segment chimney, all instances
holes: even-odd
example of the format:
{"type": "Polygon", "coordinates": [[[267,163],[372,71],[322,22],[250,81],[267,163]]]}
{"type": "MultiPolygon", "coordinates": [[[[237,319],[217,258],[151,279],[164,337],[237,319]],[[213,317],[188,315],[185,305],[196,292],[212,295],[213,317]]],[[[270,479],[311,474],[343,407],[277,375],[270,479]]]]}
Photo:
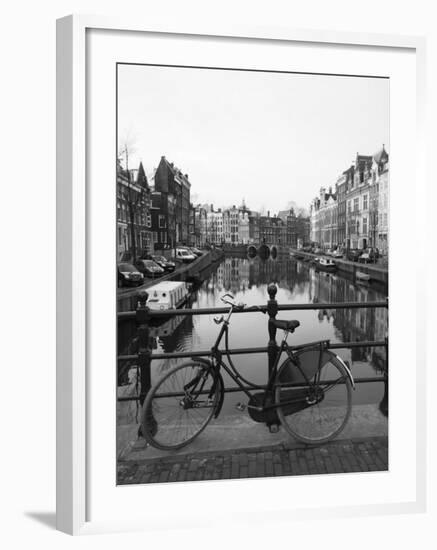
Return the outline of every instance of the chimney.
{"type": "Polygon", "coordinates": [[[267,217],[270,218],[270,210],[268,210],[267,213],[267,217]]]}

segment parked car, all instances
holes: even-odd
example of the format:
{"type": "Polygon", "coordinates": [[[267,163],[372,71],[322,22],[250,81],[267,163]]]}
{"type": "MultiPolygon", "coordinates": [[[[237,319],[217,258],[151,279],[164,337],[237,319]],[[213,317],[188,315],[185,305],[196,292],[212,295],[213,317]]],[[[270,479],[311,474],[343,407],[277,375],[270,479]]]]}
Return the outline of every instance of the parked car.
{"type": "Polygon", "coordinates": [[[196,258],[196,256],[185,248],[177,248],[175,252],[175,258],[183,262],[184,263],[189,263],[193,262],[196,258]]]}
{"type": "Polygon", "coordinates": [[[133,265],[126,262],[117,264],[117,281],[118,287],[129,286],[136,286],[141,285],[144,281],[144,275],[133,265]]]}
{"type": "Polygon", "coordinates": [[[198,257],[202,256],[203,254],[203,252],[199,249],[196,247],[190,247],[189,250],[190,250],[198,257]]]}
{"type": "Polygon", "coordinates": [[[175,270],[176,264],[172,261],[167,259],[163,256],[157,255],[151,255],[150,259],[151,259],[163,269],[168,272],[172,272],[175,270]]]}
{"type": "Polygon", "coordinates": [[[322,255],[324,254],[324,250],[318,247],[315,248],[313,253],[318,255],[322,255]]]}
{"type": "Polygon", "coordinates": [[[335,258],[342,258],[344,254],[342,249],[340,248],[338,248],[333,252],[332,256],[335,258]]]}
{"type": "Polygon", "coordinates": [[[140,259],[135,264],[138,270],[146,277],[154,278],[164,275],[164,269],[157,264],[157,263],[150,259],[140,259]]]}
{"type": "Polygon", "coordinates": [[[354,248],[352,248],[348,250],[346,256],[348,260],[353,261],[358,261],[358,260],[362,253],[362,250],[354,248]]]}

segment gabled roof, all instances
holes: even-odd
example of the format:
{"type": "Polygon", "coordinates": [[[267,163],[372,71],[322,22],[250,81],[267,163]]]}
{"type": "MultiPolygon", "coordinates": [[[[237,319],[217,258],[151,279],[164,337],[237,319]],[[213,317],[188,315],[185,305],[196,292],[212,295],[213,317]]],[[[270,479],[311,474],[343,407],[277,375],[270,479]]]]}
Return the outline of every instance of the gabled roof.
{"type": "Polygon", "coordinates": [[[147,178],[142,162],[140,162],[137,175],[136,183],[142,187],[148,189],[150,189],[147,178]]]}
{"type": "Polygon", "coordinates": [[[173,162],[169,162],[164,155],[161,158],[160,164],[164,164],[171,173],[181,179],[187,184],[191,187],[191,183],[189,181],[188,174],[183,174],[181,170],[177,167],[175,166],[173,162]]]}

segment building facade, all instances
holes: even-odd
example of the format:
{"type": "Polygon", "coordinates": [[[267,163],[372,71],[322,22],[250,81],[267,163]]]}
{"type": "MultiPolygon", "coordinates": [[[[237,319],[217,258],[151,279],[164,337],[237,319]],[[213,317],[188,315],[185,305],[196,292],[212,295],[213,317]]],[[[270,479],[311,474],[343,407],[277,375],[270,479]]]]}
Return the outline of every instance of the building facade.
{"type": "Polygon", "coordinates": [[[389,156],[385,149],[384,145],[381,150],[374,155],[374,167],[377,183],[378,181],[378,213],[377,236],[377,246],[382,254],[387,257],[389,248],[388,237],[389,230],[388,223],[388,219],[389,215],[388,211],[389,207],[389,156]]]}
{"type": "Polygon", "coordinates": [[[135,261],[141,254],[150,253],[152,246],[151,192],[142,163],[141,162],[138,169],[125,170],[119,160],[117,166],[117,248],[118,260],[135,261]]]}
{"type": "Polygon", "coordinates": [[[344,247],[346,244],[346,195],[347,177],[348,171],[344,171],[338,179],[336,184],[337,206],[337,242],[338,246],[344,247]]]}
{"type": "Polygon", "coordinates": [[[363,249],[371,245],[370,220],[370,189],[373,182],[372,171],[372,166],[373,160],[371,156],[360,155],[357,153],[354,169],[350,174],[346,191],[347,216],[346,221],[346,248],[363,249]]]}
{"type": "Polygon", "coordinates": [[[322,186],[318,197],[312,201],[310,208],[310,240],[324,248],[340,246],[349,249],[364,249],[368,247],[377,247],[383,256],[388,254],[388,186],[389,156],[384,147],[374,155],[363,155],[357,154],[353,165],[343,172],[337,180],[334,194],[330,188],[328,194],[322,186]]]}
{"type": "Polygon", "coordinates": [[[337,197],[330,186],[328,193],[323,186],[319,191],[319,196],[314,199],[310,206],[310,215],[311,241],[318,244],[322,248],[327,249],[337,245],[338,206],[337,201],[337,197]]]}
{"type": "Polygon", "coordinates": [[[155,250],[164,250],[169,248],[173,248],[179,244],[183,245],[187,245],[189,241],[190,221],[190,190],[191,186],[187,174],[183,174],[181,170],[163,156],[161,159],[155,174],[155,187],[152,199],[154,208],[154,214],[152,217],[152,228],[158,239],[155,244],[155,250]]]}

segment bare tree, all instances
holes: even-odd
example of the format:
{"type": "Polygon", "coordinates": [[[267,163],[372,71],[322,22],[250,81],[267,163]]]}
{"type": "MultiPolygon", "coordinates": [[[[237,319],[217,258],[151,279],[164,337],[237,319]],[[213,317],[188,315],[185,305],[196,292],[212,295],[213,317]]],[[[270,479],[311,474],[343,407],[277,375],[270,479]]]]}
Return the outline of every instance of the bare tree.
{"type": "Polygon", "coordinates": [[[129,156],[134,153],[134,142],[130,136],[128,135],[122,142],[119,148],[118,155],[119,158],[124,158],[125,164],[125,169],[127,180],[127,196],[126,196],[129,219],[129,226],[131,245],[132,262],[136,263],[137,257],[137,236],[136,223],[139,216],[144,205],[144,189],[138,190],[138,186],[135,186],[129,166],[129,156]]]}

